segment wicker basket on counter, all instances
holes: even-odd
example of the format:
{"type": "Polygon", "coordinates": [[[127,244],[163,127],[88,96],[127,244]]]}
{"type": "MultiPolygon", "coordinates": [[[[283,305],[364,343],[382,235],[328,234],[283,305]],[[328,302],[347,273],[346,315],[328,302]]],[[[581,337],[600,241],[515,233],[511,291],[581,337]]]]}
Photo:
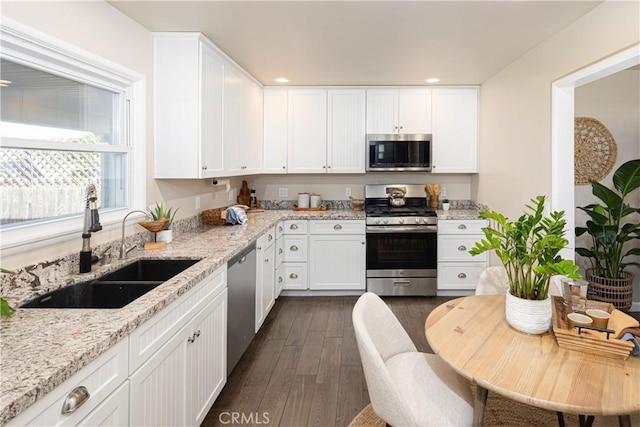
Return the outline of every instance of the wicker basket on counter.
{"type": "Polygon", "coordinates": [[[206,224],[211,225],[222,225],[226,224],[226,220],[221,216],[222,212],[228,208],[217,208],[215,209],[211,209],[203,211],[202,214],[204,220],[206,224]]]}

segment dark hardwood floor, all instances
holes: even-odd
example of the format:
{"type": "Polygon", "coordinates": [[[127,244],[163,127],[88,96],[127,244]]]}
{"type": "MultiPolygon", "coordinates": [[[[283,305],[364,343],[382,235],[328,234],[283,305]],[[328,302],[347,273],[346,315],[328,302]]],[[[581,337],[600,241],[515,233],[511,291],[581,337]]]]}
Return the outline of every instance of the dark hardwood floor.
{"type": "MultiPolygon", "coordinates": [[[[314,426],[347,426],[353,418],[369,401],[351,319],[352,309],[358,296],[338,297],[280,297],[259,332],[230,376],[226,385],[201,426],[207,427],[227,425],[314,426]]],[[[450,299],[446,297],[384,297],[385,301],[392,309],[420,351],[431,352],[424,334],[424,324],[427,316],[434,307],[450,299]]]]}

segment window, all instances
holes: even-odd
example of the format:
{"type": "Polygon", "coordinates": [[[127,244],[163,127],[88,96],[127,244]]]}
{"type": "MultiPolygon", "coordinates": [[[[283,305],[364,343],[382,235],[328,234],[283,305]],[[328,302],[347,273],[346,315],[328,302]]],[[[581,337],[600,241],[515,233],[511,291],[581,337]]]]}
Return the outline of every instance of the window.
{"type": "Polygon", "coordinates": [[[142,77],[91,55],[55,42],[49,37],[3,22],[0,62],[0,198],[2,205],[0,212],[0,229],[3,253],[12,253],[48,243],[78,237],[82,230],[87,191],[91,184],[98,190],[101,221],[105,226],[121,219],[125,210],[144,206],[144,153],[143,110],[135,105],[144,105],[143,91],[144,81],[142,77]]]}

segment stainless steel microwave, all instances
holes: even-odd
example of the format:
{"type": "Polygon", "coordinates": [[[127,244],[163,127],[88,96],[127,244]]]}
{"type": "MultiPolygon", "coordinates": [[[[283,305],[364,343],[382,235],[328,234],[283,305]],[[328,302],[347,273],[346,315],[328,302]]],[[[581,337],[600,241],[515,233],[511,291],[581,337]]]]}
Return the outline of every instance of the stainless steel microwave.
{"type": "Polygon", "coordinates": [[[432,168],[432,134],[367,134],[367,146],[366,171],[402,171],[411,172],[415,171],[430,172],[432,168]]]}

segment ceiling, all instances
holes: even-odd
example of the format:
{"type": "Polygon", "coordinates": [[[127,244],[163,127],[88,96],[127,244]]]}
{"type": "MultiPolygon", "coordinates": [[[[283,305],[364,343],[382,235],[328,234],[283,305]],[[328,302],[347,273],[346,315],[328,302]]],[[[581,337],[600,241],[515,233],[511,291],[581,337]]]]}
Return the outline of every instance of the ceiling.
{"type": "Polygon", "coordinates": [[[151,31],[200,31],[264,85],[275,85],[275,77],[288,77],[290,85],[424,85],[427,78],[436,77],[441,79],[438,84],[480,84],[540,43],[578,19],[598,5],[600,1],[283,1],[144,1],[114,0],[109,3],[151,31]]]}

